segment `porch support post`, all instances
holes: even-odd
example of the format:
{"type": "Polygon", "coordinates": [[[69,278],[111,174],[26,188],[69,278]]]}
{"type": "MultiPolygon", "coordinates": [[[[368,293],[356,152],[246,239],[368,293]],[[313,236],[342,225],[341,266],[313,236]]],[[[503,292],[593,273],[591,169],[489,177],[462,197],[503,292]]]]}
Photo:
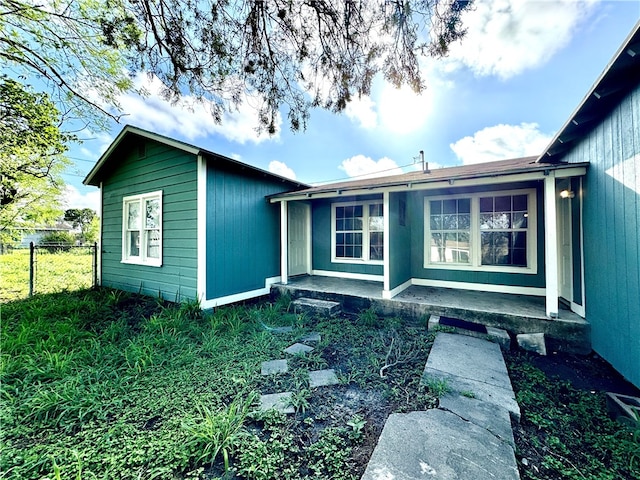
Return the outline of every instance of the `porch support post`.
{"type": "Polygon", "coordinates": [[[558,317],[559,290],[558,281],[558,253],[557,230],[556,183],[554,173],[552,170],[544,179],[544,211],[545,219],[544,223],[545,235],[545,273],[546,295],[546,316],[553,319],[558,317]]]}
{"type": "Polygon", "coordinates": [[[386,190],[383,194],[383,274],[383,288],[382,297],[385,299],[391,299],[390,276],[390,200],[390,193],[386,190]]]}
{"type": "Polygon", "coordinates": [[[281,203],[281,284],[288,284],[288,202],[284,199],[281,203]]]}

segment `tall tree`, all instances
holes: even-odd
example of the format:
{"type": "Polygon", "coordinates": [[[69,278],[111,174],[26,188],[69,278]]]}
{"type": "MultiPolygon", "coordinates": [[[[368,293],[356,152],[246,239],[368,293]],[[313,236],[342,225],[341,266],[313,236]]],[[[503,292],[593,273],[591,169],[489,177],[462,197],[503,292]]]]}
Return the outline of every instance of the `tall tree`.
{"type": "Polygon", "coordinates": [[[396,86],[407,83],[418,93],[424,88],[419,63],[421,57],[446,55],[449,44],[464,35],[460,16],[472,2],[459,0],[159,0],[50,0],[43,2],[28,0],[0,0],[0,59],[39,75],[59,94],[55,97],[73,109],[89,105],[118,117],[117,95],[133,87],[128,74],[144,72],[159,78],[164,84],[166,97],[175,100],[186,93],[212,101],[214,119],[221,121],[223,112],[239,105],[247,95],[263,99],[258,111],[259,124],[270,132],[274,132],[278,113],[284,109],[293,130],[305,128],[312,106],[341,111],[356,96],[369,94],[374,77],[379,73],[396,86]]]}
{"type": "Polygon", "coordinates": [[[67,143],[73,139],[72,135],[61,133],[59,128],[60,114],[55,106],[46,94],[36,93],[13,80],[5,77],[0,77],[0,235],[6,236],[10,228],[18,226],[27,228],[56,219],[60,216],[59,197],[64,184],[59,176],[69,163],[64,155],[67,150],[67,143]]]}

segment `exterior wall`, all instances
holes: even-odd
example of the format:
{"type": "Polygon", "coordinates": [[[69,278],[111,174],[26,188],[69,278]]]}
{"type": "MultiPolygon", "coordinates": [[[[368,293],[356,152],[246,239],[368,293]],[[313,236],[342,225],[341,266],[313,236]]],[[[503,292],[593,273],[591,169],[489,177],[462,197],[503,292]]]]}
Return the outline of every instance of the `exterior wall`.
{"type": "Polygon", "coordinates": [[[592,342],[594,350],[633,383],[640,388],[640,152],[640,85],[624,98],[616,108],[564,157],[562,161],[577,162],[590,161],[590,166],[584,183],[583,216],[586,310],[586,318],[592,326],[592,342]]]}
{"type": "Polygon", "coordinates": [[[390,272],[390,289],[392,290],[411,279],[411,252],[412,248],[411,241],[411,236],[412,228],[408,209],[407,194],[404,192],[390,194],[390,260],[389,264],[390,272]],[[404,226],[401,221],[401,204],[404,203],[404,226]]]}
{"type": "Polygon", "coordinates": [[[412,278],[438,281],[502,285],[521,287],[545,288],[544,223],[543,189],[541,182],[532,182],[524,184],[510,184],[471,189],[467,188],[455,188],[425,192],[412,192],[409,197],[408,209],[411,226],[411,274],[412,278]],[[526,274],[476,271],[448,269],[424,268],[424,197],[433,196],[490,191],[510,190],[535,187],[537,191],[536,203],[537,209],[537,274],[526,274]]]}
{"type": "Polygon", "coordinates": [[[124,142],[112,155],[120,155],[120,162],[113,161],[113,170],[103,184],[102,235],[102,285],[123,290],[158,296],[172,301],[197,297],[196,190],[197,163],[195,156],[159,143],[135,137],[135,142],[131,139],[124,142]],[[157,191],[163,190],[163,263],[161,267],[127,264],[122,263],[123,197],[157,191]],[[139,147],[146,141],[146,155],[139,159],[139,147]]]}
{"type": "Polygon", "coordinates": [[[325,200],[317,200],[312,203],[312,270],[316,270],[356,274],[383,276],[383,265],[374,265],[351,263],[336,263],[331,261],[332,256],[331,247],[332,243],[331,234],[331,203],[375,199],[382,199],[381,195],[374,196],[342,197],[325,200]]]}
{"type": "Polygon", "coordinates": [[[266,279],[280,276],[280,205],[267,202],[265,196],[290,190],[291,185],[235,165],[211,160],[207,161],[206,250],[206,300],[233,295],[265,288],[266,279]]]}

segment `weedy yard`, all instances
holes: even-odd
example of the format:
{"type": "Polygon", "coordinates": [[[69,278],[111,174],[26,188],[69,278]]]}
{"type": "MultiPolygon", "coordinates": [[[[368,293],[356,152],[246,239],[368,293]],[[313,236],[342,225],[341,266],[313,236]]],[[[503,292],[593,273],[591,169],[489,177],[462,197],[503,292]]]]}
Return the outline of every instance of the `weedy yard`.
{"type": "MultiPolygon", "coordinates": [[[[51,293],[66,290],[72,291],[90,288],[93,283],[93,259],[91,247],[81,247],[53,253],[38,247],[35,259],[35,279],[34,292],[39,293],[51,293]]],[[[29,249],[17,249],[0,256],[0,303],[27,297],[29,293],[30,259],[29,249]]]]}
{"type": "MultiPolygon", "coordinates": [[[[290,312],[288,298],[203,312],[194,304],[173,305],[157,299],[103,289],[42,295],[3,304],[0,359],[0,478],[23,479],[199,478],[294,479],[355,479],[361,476],[389,413],[433,408],[447,385],[420,386],[420,378],[434,337],[422,326],[409,326],[394,318],[379,318],[372,310],[332,319],[310,318],[290,312]],[[289,357],[289,372],[263,377],[259,371],[262,361],[285,358],[283,349],[309,332],[320,332],[321,340],[308,355],[289,357]],[[258,412],[258,394],[293,391],[291,402],[297,413],[289,415],[258,412]],[[341,383],[330,387],[310,388],[308,371],[334,367],[341,383]],[[293,326],[290,333],[277,333],[264,327],[293,326]]],[[[516,429],[521,478],[638,478],[640,470],[639,442],[633,431],[607,419],[601,395],[580,395],[562,381],[549,380],[522,355],[507,355],[523,414],[522,428],[516,429]]]]}

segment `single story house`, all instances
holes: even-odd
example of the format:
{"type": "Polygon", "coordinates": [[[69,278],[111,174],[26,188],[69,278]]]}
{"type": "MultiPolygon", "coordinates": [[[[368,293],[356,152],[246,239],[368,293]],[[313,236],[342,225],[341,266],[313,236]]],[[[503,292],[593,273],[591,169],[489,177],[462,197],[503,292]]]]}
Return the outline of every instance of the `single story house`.
{"type": "Polygon", "coordinates": [[[560,302],[591,323],[593,348],[636,386],[640,384],[640,22],[567,122],[539,157],[523,158],[331,184],[272,195],[269,201],[280,204],[282,214],[281,277],[284,284],[290,275],[306,274],[379,281],[383,298],[390,299],[412,285],[544,296],[547,318],[558,318],[560,302]]]}
{"type": "Polygon", "coordinates": [[[131,126],[125,126],[85,178],[84,183],[100,187],[101,197],[101,217],[99,285],[157,296],[174,301],[197,298],[204,309],[238,301],[269,293],[270,284],[280,281],[280,209],[266,200],[269,195],[301,188],[305,185],[189,144],[131,126]]]}
{"type": "Polygon", "coordinates": [[[169,299],[197,298],[204,309],[265,294],[273,283],[287,284],[291,276],[308,275],[378,281],[382,298],[391,299],[412,285],[538,296],[544,298],[546,317],[552,320],[562,314],[561,303],[591,324],[593,348],[634,384],[640,384],[640,42],[639,23],[567,122],[540,156],[431,170],[310,187],[199,148],[133,127],[125,127],[85,179],[85,183],[101,187],[102,211],[100,284],[162,296],[169,299]]]}

